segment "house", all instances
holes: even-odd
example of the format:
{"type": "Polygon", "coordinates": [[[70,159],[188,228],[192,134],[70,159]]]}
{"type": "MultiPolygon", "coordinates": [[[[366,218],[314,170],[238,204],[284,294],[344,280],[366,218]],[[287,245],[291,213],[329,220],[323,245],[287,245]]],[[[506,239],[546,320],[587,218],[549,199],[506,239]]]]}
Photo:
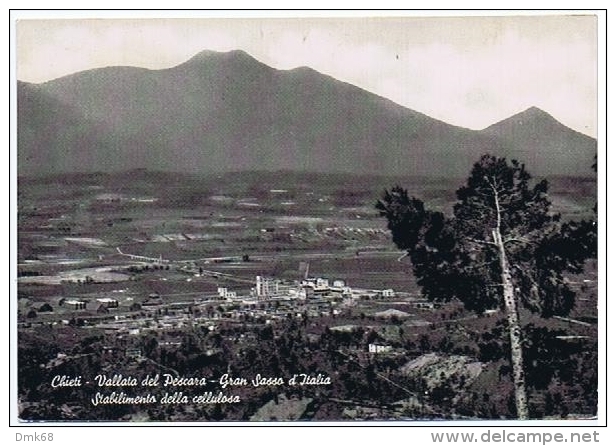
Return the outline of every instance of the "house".
{"type": "Polygon", "coordinates": [[[390,352],[392,350],[392,346],[387,345],[383,345],[373,344],[372,343],[368,345],[368,349],[369,353],[375,353],[377,354],[390,352]]]}
{"type": "Polygon", "coordinates": [[[74,299],[68,299],[63,302],[63,306],[64,305],[69,308],[75,310],[84,310],[86,307],[86,302],[80,300],[74,299]]]}
{"type": "Polygon", "coordinates": [[[225,287],[218,287],[217,291],[220,298],[227,299],[227,300],[236,299],[237,297],[237,293],[232,291],[230,291],[225,287]]]}
{"type": "Polygon", "coordinates": [[[103,305],[107,308],[116,308],[120,305],[119,304],[117,300],[112,298],[98,298],[97,301],[98,302],[103,305]]]}

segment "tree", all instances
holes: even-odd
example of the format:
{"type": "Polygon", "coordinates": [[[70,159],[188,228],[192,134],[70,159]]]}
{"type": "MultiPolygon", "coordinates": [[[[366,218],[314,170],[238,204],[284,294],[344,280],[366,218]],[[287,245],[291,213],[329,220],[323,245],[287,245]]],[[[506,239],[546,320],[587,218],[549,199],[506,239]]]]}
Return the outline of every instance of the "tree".
{"type": "Polygon", "coordinates": [[[585,259],[589,256],[593,242],[588,240],[587,232],[574,222],[561,223],[559,215],[550,211],[547,180],[542,180],[531,186],[531,177],[521,163],[485,154],[473,167],[466,184],[457,191],[457,200],[451,217],[446,217],[443,213],[427,210],[421,200],[408,196],[408,192],[398,185],[386,191],[376,205],[382,217],[386,217],[395,245],[408,252],[416,279],[426,297],[434,301],[461,300],[466,308],[481,314],[485,310],[500,307],[505,309],[511,348],[511,359],[517,414],[520,419],[528,418],[525,375],[523,365],[522,336],[518,308],[521,305],[544,317],[567,314],[574,306],[574,294],[562,276],[565,271],[577,273],[582,272],[585,259]]]}

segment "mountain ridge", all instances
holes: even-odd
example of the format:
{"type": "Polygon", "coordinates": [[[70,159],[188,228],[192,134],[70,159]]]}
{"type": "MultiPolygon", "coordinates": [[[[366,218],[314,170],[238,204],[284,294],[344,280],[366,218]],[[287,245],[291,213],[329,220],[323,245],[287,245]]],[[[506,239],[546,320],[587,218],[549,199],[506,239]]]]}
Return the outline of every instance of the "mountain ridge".
{"type": "Polygon", "coordinates": [[[24,174],[141,168],[198,172],[219,172],[249,170],[285,170],[335,172],[375,172],[416,175],[464,175],[481,154],[488,152],[526,161],[534,174],[585,174],[579,166],[587,156],[589,165],[596,150],[596,141],[559,123],[527,118],[539,109],[531,107],[523,112],[524,119],[537,124],[514,125],[517,114],[479,131],[454,126],[307,67],[277,71],[240,50],[222,53],[205,50],[175,67],[157,70],[133,67],[106,67],[83,71],[39,84],[18,82],[18,172],[24,174]],[[556,143],[546,142],[546,135],[556,143]]]}

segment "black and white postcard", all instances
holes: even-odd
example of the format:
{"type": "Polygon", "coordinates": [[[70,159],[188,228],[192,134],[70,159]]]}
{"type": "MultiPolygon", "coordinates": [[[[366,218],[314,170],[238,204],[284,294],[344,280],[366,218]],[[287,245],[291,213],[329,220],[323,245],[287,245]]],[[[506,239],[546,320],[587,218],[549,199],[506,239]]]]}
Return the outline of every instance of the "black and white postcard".
{"type": "Polygon", "coordinates": [[[598,16],[592,13],[498,14],[338,14],[324,15],[194,14],[142,18],[135,16],[39,16],[24,11],[14,22],[14,151],[16,243],[11,311],[17,389],[14,407],[19,422],[202,423],[334,423],[537,421],[596,422],[602,409],[599,338],[605,319],[598,264],[599,203],[597,178],[606,156],[598,149],[598,16]]]}

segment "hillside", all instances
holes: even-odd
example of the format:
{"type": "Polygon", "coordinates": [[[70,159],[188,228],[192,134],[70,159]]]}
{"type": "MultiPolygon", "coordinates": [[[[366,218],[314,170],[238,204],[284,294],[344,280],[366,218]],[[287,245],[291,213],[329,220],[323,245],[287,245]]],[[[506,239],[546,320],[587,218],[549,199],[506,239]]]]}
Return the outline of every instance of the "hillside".
{"type": "Polygon", "coordinates": [[[588,155],[596,153],[596,140],[573,130],[563,125],[546,112],[534,107],[532,107],[524,111],[492,125],[485,129],[481,133],[497,139],[505,150],[517,153],[520,159],[528,165],[531,172],[535,172],[535,165],[541,166],[551,158],[551,169],[561,175],[573,175],[580,174],[580,169],[586,169],[587,173],[582,170],[582,175],[587,175],[591,168],[592,158],[588,155]]]}
{"type": "Polygon", "coordinates": [[[506,121],[479,132],[450,125],[343,82],[304,67],[285,71],[271,69],[240,50],[222,54],[205,50],[182,64],[164,71],[129,67],[111,67],[84,71],[41,84],[18,83],[18,174],[27,175],[81,171],[113,171],[140,168],[201,173],[247,170],[289,170],[315,172],[349,172],[464,177],[477,157],[486,152],[532,160],[531,171],[536,174],[587,174],[582,160],[592,160],[597,142],[565,127],[541,120],[531,124],[532,132],[506,131],[506,121]],[[532,135],[541,135],[556,142],[537,148],[532,135]]]}

